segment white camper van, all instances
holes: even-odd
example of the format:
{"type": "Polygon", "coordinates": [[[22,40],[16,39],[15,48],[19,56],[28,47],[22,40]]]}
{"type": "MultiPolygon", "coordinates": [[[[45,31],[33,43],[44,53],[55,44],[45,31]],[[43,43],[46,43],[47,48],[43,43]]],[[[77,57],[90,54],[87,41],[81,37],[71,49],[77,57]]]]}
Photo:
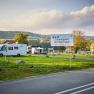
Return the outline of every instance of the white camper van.
{"type": "Polygon", "coordinates": [[[27,45],[25,44],[1,44],[0,47],[0,54],[1,56],[6,55],[15,55],[19,56],[22,55],[26,55],[27,51],[27,45]]]}

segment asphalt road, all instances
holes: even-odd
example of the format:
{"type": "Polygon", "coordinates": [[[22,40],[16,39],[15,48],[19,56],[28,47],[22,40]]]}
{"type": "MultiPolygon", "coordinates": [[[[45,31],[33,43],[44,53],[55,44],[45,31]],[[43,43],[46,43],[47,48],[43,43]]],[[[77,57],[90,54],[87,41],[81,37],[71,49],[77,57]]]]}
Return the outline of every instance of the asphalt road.
{"type": "Polygon", "coordinates": [[[94,71],[89,70],[85,70],[85,71],[67,72],[65,73],[51,74],[46,76],[42,76],[30,78],[28,78],[17,80],[11,81],[1,82],[0,85],[0,94],[94,94],[94,71]]]}

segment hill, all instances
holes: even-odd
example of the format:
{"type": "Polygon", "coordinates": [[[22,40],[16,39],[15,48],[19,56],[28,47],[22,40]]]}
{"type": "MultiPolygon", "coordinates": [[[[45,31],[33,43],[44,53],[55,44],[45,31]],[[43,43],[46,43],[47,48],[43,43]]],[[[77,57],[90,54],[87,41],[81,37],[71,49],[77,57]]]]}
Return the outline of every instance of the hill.
{"type": "MultiPolygon", "coordinates": [[[[38,39],[39,38],[50,38],[50,35],[43,35],[30,32],[26,32],[18,31],[0,31],[0,39],[10,39],[14,38],[15,34],[20,33],[24,33],[28,34],[30,39],[34,38],[38,39]]],[[[94,36],[85,36],[85,39],[91,40],[89,39],[94,39],[94,36]]]]}
{"type": "Polygon", "coordinates": [[[85,39],[89,40],[94,39],[94,36],[85,36],[85,39]]]}
{"type": "Polygon", "coordinates": [[[28,34],[31,38],[41,38],[48,37],[46,35],[36,34],[37,33],[28,32],[16,31],[0,31],[0,39],[11,39],[15,37],[15,34],[20,33],[24,33],[28,34]]]}

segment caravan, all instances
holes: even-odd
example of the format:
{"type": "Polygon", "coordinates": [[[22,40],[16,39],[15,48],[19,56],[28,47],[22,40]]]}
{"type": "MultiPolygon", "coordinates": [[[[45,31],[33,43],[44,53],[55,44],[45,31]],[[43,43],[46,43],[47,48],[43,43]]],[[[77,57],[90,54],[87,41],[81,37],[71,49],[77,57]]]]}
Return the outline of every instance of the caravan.
{"type": "Polygon", "coordinates": [[[1,44],[0,47],[0,56],[7,55],[15,55],[19,56],[22,55],[26,55],[27,51],[27,45],[25,44],[1,44]]]}

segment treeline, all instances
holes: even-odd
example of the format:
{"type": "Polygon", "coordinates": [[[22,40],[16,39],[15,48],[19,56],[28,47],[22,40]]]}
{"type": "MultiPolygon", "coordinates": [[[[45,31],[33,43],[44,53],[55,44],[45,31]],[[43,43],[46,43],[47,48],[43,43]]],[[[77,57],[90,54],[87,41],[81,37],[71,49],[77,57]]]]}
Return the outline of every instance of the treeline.
{"type": "MultiPolygon", "coordinates": [[[[93,39],[91,40],[86,39],[85,37],[85,33],[81,31],[75,31],[73,32],[74,40],[74,46],[71,47],[71,51],[72,50],[76,53],[78,53],[76,52],[80,50],[83,51],[90,51],[91,44],[93,48],[94,44],[94,40],[93,39]]],[[[30,36],[28,34],[20,33],[19,33],[15,35],[14,40],[18,43],[24,43],[29,45],[33,45],[42,47],[47,48],[51,47],[50,44],[50,38],[42,38],[34,40],[30,39],[32,40],[28,40],[28,36],[30,36]]],[[[68,47],[59,46],[61,47],[54,47],[55,50],[62,50],[62,51],[66,49],[68,47]]],[[[3,42],[3,40],[0,41],[2,44],[3,42]]]]}

